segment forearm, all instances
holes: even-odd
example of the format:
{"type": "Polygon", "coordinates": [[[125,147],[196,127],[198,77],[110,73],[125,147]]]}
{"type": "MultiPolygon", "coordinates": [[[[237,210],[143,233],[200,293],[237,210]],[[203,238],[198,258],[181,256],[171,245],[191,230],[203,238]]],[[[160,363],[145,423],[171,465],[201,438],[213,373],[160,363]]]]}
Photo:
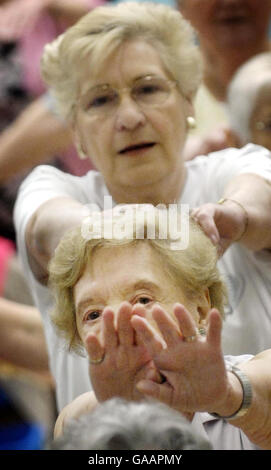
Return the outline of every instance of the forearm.
{"type": "Polygon", "coordinates": [[[0,136],[0,182],[4,182],[19,172],[35,166],[64,151],[70,146],[72,140],[71,133],[68,127],[54,116],[44,103],[44,98],[37,100],[30,105],[26,109],[0,136]]]}
{"type": "Polygon", "coordinates": [[[19,366],[38,371],[48,371],[48,358],[46,345],[41,317],[37,309],[33,307],[23,305],[0,298],[0,358],[19,366]]]}
{"type": "Polygon", "coordinates": [[[227,186],[223,195],[223,198],[228,199],[225,203],[234,207],[234,203],[229,200],[231,200],[239,202],[244,208],[247,213],[248,219],[247,227],[240,241],[243,244],[250,249],[254,250],[269,249],[271,248],[271,184],[270,184],[262,178],[256,175],[243,174],[233,179],[227,186]]]}
{"type": "Polygon", "coordinates": [[[67,231],[81,224],[83,218],[89,215],[89,211],[87,207],[73,199],[68,197],[58,197],[50,200],[41,205],[29,221],[26,231],[26,243],[31,266],[34,273],[40,282],[46,282],[48,273],[47,268],[49,263],[60,240],[67,231]]]}
{"type": "Polygon", "coordinates": [[[245,416],[230,423],[242,429],[249,439],[261,448],[271,450],[271,374],[270,370],[271,356],[271,348],[259,354],[249,361],[238,366],[245,372],[251,383],[253,392],[253,397],[252,404],[245,416]]]}
{"type": "Polygon", "coordinates": [[[70,420],[79,418],[82,415],[91,412],[96,407],[98,403],[94,393],[92,392],[87,392],[79,396],[66,406],[60,413],[56,421],[54,431],[54,439],[58,438],[62,435],[66,425],[67,425],[70,420]]]}
{"type": "MultiPolygon", "coordinates": [[[[229,423],[241,429],[253,443],[264,449],[271,449],[271,375],[270,371],[271,349],[259,354],[249,361],[238,365],[238,368],[244,371],[250,382],[252,387],[252,403],[247,412],[244,416],[233,420],[229,420],[229,423]]],[[[234,374],[229,373],[229,392],[220,408],[215,410],[209,410],[223,416],[230,416],[236,412],[240,407],[242,401],[243,395],[241,384],[234,374]]]]}

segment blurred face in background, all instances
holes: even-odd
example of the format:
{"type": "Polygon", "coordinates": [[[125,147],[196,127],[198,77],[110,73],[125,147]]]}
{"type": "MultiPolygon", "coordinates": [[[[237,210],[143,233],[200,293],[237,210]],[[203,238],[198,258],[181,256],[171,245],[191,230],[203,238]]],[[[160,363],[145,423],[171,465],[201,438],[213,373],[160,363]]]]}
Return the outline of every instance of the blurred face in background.
{"type": "Polygon", "coordinates": [[[271,76],[270,80],[260,89],[256,99],[255,105],[251,117],[250,121],[250,125],[251,141],[256,144],[261,145],[271,150],[271,76]]]}
{"type": "Polygon", "coordinates": [[[268,30],[271,11],[271,0],[179,0],[179,8],[182,13],[192,24],[199,34],[201,43],[207,43],[217,48],[240,47],[240,48],[247,47],[264,38],[268,39],[268,30]]]}

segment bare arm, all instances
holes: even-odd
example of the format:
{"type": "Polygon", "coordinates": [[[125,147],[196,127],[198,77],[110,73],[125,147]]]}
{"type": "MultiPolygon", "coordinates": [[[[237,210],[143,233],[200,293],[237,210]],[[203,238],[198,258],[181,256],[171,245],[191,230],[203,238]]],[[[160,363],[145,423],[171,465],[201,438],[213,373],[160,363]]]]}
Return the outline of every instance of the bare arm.
{"type": "Polygon", "coordinates": [[[223,204],[205,204],[194,210],[192,214],[209,237],[214,239],[219,246],[222,253],[232,243],[237,241],[243,244],[248,248],[256,251],[264,249],[271,249],[271,184],[259,176],[251,174],[244,174],[236,177],[228,184],[222,197],[226,199],[223,204]]]}
{"type": "Polygon", "coordinates": [[[33,371],[37,371],[48,372],[48,357],[42,322],[40,314],[36,308],[12,302],[0,297],[0,358],[20,367],[24,367],[33,371]]]}
{"type": "Polygon", "coordinates": [[[56,421],[54,431],[54,439],[56,439],[62,435],[65,427],[69,420],[78,418],[83,414],[90,412],[95,408],[98,403],[94,393],[91,391],[80,395],[65,407],[63,409],[60,413],[56,421]]]}
{"type": "Polygon", "coordinates": [[[241,428],[246,434],[250,440],[262,448],[265,449],[271,450],[271,373],[270,369],[271,357],[271,348],[255,356],[254,358],[247,362],[239,365],[239,368],[245,372],[251,382],[253,391],[253,399],[252,404],[247,414],[243,417],[230,422],[234,425],[241,428]]]}
{"type": "MultiPolygon", "coordinates": [[[[223,197],[235,200],[241,203],[247,211],[248,217],[248,224],[246,232],[242,238],[241,242],[246,246],[252,250],[271,249],[271,184],[266,181],[262,178],[256,175],[250,174],[237,176],[227,187],[223,197]]],[[[228,201],[227,204],[234,204],[228,201]]]]}
{"type": "Polygon", "coordinates": [[[189,136],[187,140],[185,145],[184,152],[185,160],[191,160],[200,155],[206,155],[212,152],[215,152],[227,148],[231,147],[235,147],[239,148],[241,146],[239,141],[237,137],[230,128],[223,126],[217,128],[210,133],[204,136],[197,135],[193,135],[189,136]]]}
{"type": "Polygon", "coordinates": [[[83,218],[89,215],[87,207],[69,197],[58,197],[50,200],[41,205],[30,219],[26,229],[26,243],[30,266],[35,276],[41,283],[46,284],[48,279],[48,273],[47,269],[48,263],[53,255],[54,251],[65,232],[81,224],[83,218]]]}
{"type": "Polygon", "coordinates": [[[72,137],[70,129],[51,112],[46,105],[43,98],[39,98],[29,105],[22,113],[0,136],[0,183],[5,182],[12,176],[21,171],[35,166],[47,160],[53,156],[67,149],[72,144],[72,137]]]}

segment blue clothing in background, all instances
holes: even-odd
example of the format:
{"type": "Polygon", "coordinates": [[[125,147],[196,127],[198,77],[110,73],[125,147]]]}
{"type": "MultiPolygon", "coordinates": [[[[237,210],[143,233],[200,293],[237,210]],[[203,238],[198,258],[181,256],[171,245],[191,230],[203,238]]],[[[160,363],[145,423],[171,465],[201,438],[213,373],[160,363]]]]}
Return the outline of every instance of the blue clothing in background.
{"type": "Polygon", "coordinates": [[[31,422],[26,419],[14,405],[10,398],[0,385],[0,450],[40,450],[43,448],[45,435],[43,427],[37,423],[31,422]]]}

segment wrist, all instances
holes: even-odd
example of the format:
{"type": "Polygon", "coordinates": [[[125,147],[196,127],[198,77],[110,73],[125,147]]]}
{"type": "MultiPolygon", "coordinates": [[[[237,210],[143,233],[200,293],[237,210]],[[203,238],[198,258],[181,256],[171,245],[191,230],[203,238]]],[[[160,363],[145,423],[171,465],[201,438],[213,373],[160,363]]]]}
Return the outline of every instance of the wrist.
{"type": "Polygon", "coordinates": [[[242,214],[243,223],[243,227],[241,228],[240,232],[233,241],[238,242],[244,237],[248,229],[249,218],[248,213],[246,209],[243,205],[243,204],[238,201],[234,199],[228,198],[223,198],[218,201],[218,204],[222,205],[223,204],[227,204],[231,205],[241,212],[242,214]]]}
{"type": "Polygon", "coordinates": [[[249,409],[251,405],[252,401],[252,388],[250,383],[245,373],[236,367],[234,366],[229,366],[228,371],[229,385],[228,390],[227,397],[223,404],[218,408],[216,410],[212,415],[229,420],[233,420],[241,417],[245,415],[249,409]]]}
{"type": "Polygon", "coordinates": [[[231,372],[227,370],[228,381],[228,385],[227,390],[226,397],[222,403],[214,410],[212,414],[215,414],[221,416],[230,416],[234,414],[240,407],[242,402],[243,397],[243,393],[241,385],[239,381],[235,375],[231,372]]]}

